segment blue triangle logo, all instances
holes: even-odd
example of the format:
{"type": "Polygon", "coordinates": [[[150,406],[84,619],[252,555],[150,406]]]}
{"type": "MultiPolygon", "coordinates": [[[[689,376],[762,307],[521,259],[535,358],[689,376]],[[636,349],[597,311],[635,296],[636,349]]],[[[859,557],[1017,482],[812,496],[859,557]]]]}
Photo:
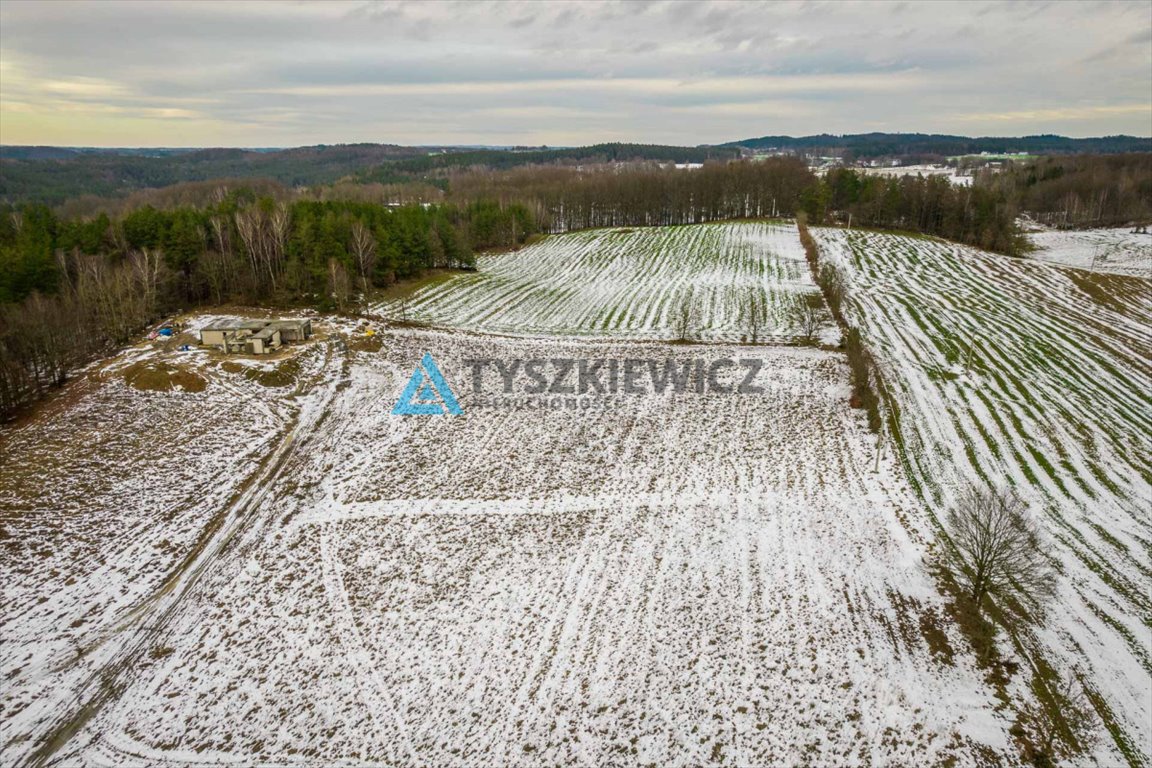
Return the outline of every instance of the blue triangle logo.
{"type": "Polygon", "coordinates": [[[429,353],[425,353],[392,411],[393,415],[461,415],[463,411],[446,381],[429,353]]]}

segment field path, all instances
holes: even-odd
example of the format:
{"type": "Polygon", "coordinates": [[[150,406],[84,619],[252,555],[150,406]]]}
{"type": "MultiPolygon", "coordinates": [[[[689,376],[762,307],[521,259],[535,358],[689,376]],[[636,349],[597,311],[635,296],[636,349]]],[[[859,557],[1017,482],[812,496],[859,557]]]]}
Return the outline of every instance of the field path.
{"type": "Polygon", "coordinates": [[[39,767],[58,764],[57,757],[83,748],[72,742],[107,705],[117,700],[130,685],[140,661],[165,633],[205,574],[219,568],[237,534],[266,526],[270,521],[262,506],[284,467],[296,452],[308,443],[313,433],[324,418],[342,379],[332,374],[343,369],[332,357],[339,354],[336,343],[328,342],[323,347],[324,360],[315,378],[297,383],[295,396],[307,393],[293,413],[292,419],[260,464],[257,472],[246,480],[233,500],[210,519],[197,543],[156,592],[130,610],[109,633],[92,646],[83,649],[79,657],[90,657],[96,666],[68,705],[60,711],[58,720],[30,756],[29,763],[39,767]]]}

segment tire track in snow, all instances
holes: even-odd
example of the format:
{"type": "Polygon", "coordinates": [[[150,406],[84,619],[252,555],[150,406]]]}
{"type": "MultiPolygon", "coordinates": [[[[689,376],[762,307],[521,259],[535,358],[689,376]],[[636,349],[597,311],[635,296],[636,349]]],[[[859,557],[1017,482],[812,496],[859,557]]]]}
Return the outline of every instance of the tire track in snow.
{"type": "MultiPolygon", "coordinates": [[[[232,502],[215,516],[207,527],[208,535],[155,594],[128,614],[114,633],[102,641],[99,647],[90,651],[99,661],[99,665],[40,739],[40,746],[28,757],[31,766],[51,766],[62,751],[75,746],[71,743],[83,734],[84,728],[128,688],[140,661],[156,640],[174,620],[204,574],[219,567],[234,536],[253,525],[266,525],[271,521],[254,519],[261,502],[273,487],[280,472],[299,446],[324,417],[327,404],[335,393],[335,382],[329,381],[319,407],[302,406],[284,432],[284,436],[267,456],[261,466],[232,502]]],[[[332,349],[325,347],[326,362],[332,349]]]]}

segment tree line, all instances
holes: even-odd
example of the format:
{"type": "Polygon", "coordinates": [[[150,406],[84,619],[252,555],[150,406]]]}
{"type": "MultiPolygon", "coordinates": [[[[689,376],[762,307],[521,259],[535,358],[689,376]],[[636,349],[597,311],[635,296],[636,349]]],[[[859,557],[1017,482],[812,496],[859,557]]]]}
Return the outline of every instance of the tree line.
{"type": "Polygon", "coordinates": [[[1089,227],[1120,226],[1152,223],[1152,152],[1123,155],[1045,157],[1025,163],[1013,164],[1002,173],[986,177],[984,183],[989,187],[1001,189],[1006,196],[1016,200],[1019,208],[1047,225],[1061,227],[1089,227]]]}
{"type": "Polygon", "coordinates": [[[696,169],[678,169],[661,162],[583,166],[536,165],[505,170],[471,169],[450,171],[439,187],[423,182],[390,185],[341,183],[313,189],[294,189],[271,182],[200,182],[54,210],[42,204],[25,204],[0,210],[0,410],[25,402],[59,381],[76,362],[122,342],[160,314],[204,303],[240,302],[315,306],[323,310],[348,311],[359,297],[430,268],[471,267],[475,250],[516,248],[538,235],[597,227],[677,225],[732,219],[804,214],[812,224],[839,223],[922,232],[1009,254],[1022,249],[1015,218],[1021,204],[1079,221],[1102,222],[1147,215],[1150,206],[1148,155],[1102,158],[1056,158],[979,176],[971,187],[958,187],[939,177],[885,177],[842,168],[818,178],[797,158],[777,157],[757,161],[709,162],[696,169]]]}
{"type": "Polygon", "coordinates": [[[853,225],[886,229],[906,230],[939,236],[988,250],[1009,254],[1018,254],[1024,245],[1016,223],[1018,209],[1016,201],[1003,187],[980,180],[968,187],[953,184],[946,178],[936,175],[891,177],[871,174],[847,168],[835,168],[828,171],[821,184],[808,190],[802,204],[813,224],[848,221],[849,215],[853,225]]]}
{"type": "Polygon", "coordinates": [[[815,156],[893,157],[924,156],[944,157],[971,154],[990,153],[995,154],[1018,153],[1047,154],[1147,152],[1152,150],[1152,139],[1125,135],[1077,139],[1054,135],[1042,135],[1019,137],[970,137],[950,135],[907,133],[869,133],[837,135],[826,134],[797,137],[778,135],[740,140],[722,146],[737,146],[755,150],[788,150],[815,156]]]}
{"type": "Polygon", "coordinates": [[[730,219],[793,215],[804,190],[819,182],[813,173],[797,158],[773,158],[760,162],[710,162],[697,169],[679,169],[655,163],[634,165],[622,168],[607,166],[591,169],[537,167],[501,172],[472,172],[450,178],[448,199],[459,201],[495,200],[503,204],[518,204],[528,211],[535,231],[553,233],[600,227],[678,225],[730,219]]]}
{"type": "Polygon", "coordinates": [[[0,213],[0,413],[9,412],[62,382],[69,371],[103,351],[120,346],[161,315],[196,304],[234,301],[314,306],[324,310],[348,311],[357,297],[430,268],[469,267],[473,262],[473,246],[512,228],[502,221],[516,212],[482,204],[467,207],[410,205],[395,207],[360,202],[272,199],[237,189],[208,206],[159,209],[147,205],[115,218],[105,214],[83,219],[60,219],[44,205],[31,205],[0,213]]]}

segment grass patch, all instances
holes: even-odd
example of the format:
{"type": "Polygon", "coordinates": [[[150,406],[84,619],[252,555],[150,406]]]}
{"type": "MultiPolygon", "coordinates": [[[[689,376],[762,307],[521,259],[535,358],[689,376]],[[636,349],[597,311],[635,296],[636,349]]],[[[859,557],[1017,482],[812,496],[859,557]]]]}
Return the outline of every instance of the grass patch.
{"type": "Polygon", "coordinates": [[[1137,280],[1141,278],[1126,278],[1121,276],[1070,269],[1065,272],[1075,285],[1094,301],[1102,306],[1122,314],[1128,311],[1127,305],[1117,297],[1117,290],[1125,287],[1126,281],[1137,280]]]}
{"type": "Polygon", "coordinates": [[[253,368],[245,368],[245,375],[248,379],[268,388],[280,388],[294,385],[300,373],[300,365],[297,357],[292,357],[281,362],[273,368],[268,370],[253,368]]]}
{"type": "Polygon", "coordinates": [[[277,388],[291,386],[295,384],[299,376],[301,367],[297,357],[293,356],[285,359],[271,369],[253,367],[229,360],[221,361],[220,368],[226,372],[242,376],[248,380],[270,388],[277,388]]]}
{"type": "Polygon", "coordinates": [[[442,268],[428,270],[417,278],[402,280],[377,292],[374,297],[375,301],[390,302],[410,298],[417,292],[422,289],[445,282],[456,276],[468,273],[468,271],[442,268]]]}
{"type": "Polygon", "coordinates": [[[207,381],[199,375],[182,367],[161,362],[138,362],[125,369],[122,374],[124,381],[133,388],[142,391],[171,391],[177,388],[187,392],[203,392],[207,387],[207,381]]]}
{"type": "Polygon", "coordinates": [[[383,342],[381,334],[377,333],[372,336],[367,336],[362,334],[354,336],[347,342],[348,349],[353,351],[374,352],[379,352],[383,346],[383,342]]]}

